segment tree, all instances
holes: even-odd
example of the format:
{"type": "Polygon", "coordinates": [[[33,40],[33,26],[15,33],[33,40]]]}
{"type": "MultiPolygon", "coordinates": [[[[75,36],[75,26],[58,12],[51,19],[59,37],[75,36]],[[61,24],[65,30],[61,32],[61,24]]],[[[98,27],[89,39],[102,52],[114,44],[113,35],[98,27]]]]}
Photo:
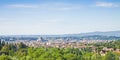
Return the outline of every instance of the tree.
{"type": "Polygon", "coordinates": [[[1,55],[0,58],[0,60],[12,60],[9,56],[5,55],[1,55]]]}
{"type": "Polygon", "coordinates": [[[9,45],[5,45],[3,46],[1,51],[8,52],[9,50],[9,45]]]}
{"type": "Polygon", "coordinates": [[[5,45],[5,41],[2,41],[1,45],[4,46],[5,45]]]}
{"type": "Polygon", "coordinates": [[[0,51],[2,48],[1,39],[0,42],[0,51]]]}
{"type": "Polygon", "coordinates": [[[77,56],[75,54],[69,53],[64,55],[65,60],[77,60],[77,56]]]}
{"type": "Polygon", "coordinates": [[[18,49],[25,48],[27,48],[27,46],[23,43],[22,42],[18,44],[18,49]]]}
{"type": "Polygon", "coordinates": [[[105,60],[115,60],[115,54],[111,53],[113,52],[108,52],[106,56],[105,55],[105,60]]]}

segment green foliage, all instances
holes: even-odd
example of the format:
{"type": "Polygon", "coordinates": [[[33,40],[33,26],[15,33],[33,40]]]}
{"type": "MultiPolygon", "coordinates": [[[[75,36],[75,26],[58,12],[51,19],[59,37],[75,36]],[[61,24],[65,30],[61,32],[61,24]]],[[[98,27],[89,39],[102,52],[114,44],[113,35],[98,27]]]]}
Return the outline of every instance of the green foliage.
{"type": "Polygon", "coordinates": [[[27,46],[21,42],[22,43],[19,43],[17,47],[19,48],[17,49],[26,48],[27,48],[27,46]]]}
{"type": "MultiPolygon", "coordinates": [[[[101,56],[101,55],[95,52],[93,52],[91,47],[81,48],[82,49],[76,48],[51,48],[37,47],[39,48],[27,47],[25,44],[21,43],[16,45],[12,44],[6,44],[3,46],[2,47],[0,52],[1,56],[0,54],[0,60],[119,60],[119,58],[120,54],[112,52],[108,52],[105,56],[101,56]],[[4,53],[9,53],[7,54],[2,54],[4,53]]],[[[97,46],[96,51],[99,52],[101,51],[104,46],[106,47],[119,48],[120,41],[115,41],[111,42],[105,43],[94,44],[94,46],[97,46]],[[112,45],[114,46],[109,46],[112,45]]]]}
{"type": "Polygon", "coordinates": [[[116,60],[115,56],[116,55],[111,52],[107,53],[107,55],[105,56],[105,60],[116,60]]]}
{"type": "Polygon", "coordinates": [[[9,56],[5,55],[1,55],[0,58],[0,60],[12,60],[9,56]]]}
{"type": "Polygon", "coordinates": [[[1,45],[4,46],[5,45],[5,41],[2,41],[1,45]]]}
{"type": "Polygon", "coordinates": [[[118,41],[113,41],[106,43],[98,43],[94,44],[94,46],[99,47],[103,46],[104,47],[112,48],[116,49],[120,49],[120,40],[116,40],[118,41]]]}

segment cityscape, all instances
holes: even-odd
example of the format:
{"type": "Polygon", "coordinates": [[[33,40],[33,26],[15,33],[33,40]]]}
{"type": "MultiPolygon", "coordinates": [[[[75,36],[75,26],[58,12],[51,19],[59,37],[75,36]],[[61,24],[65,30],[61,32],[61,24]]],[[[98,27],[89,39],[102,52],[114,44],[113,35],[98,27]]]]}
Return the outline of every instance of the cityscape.
{"type": "MultiPolygon", "coordinates": [[[[82,35],[78,34],[75,34],[75,37],[74,34],[60,35],[14,35],[4,36],[0,36],[0,41],[1,47],[3,44],[3,48],[0,48],[1,49],[0,54],[0,55],[4,54],[6,55],[11,54],[9,55],[14,54],[13,52],[14,52],[18,53],[19,52],[15,50],[19,50],[21,51],[21,49],[30,49],[32,47],[34,49],[48,49],[48,51],[45,52],[49,52],[49,50],[50,48],[50,50],[54,48],[54,49],[67,50],[70,48],[70,50],[75,51],[71,49],[78,49],[78,51],[83,53],[84,54],[83,52],[90,53],[92,53],[87,57],[81,58],[83,57],[75,58],[67,58],[69,57],[60,58],[60,60],[69,59],[76,60],[85,59],[85,60],[89,59],[93,60],[93,59],[97,60],[98,58],[99,57],[104,60],[105,58],[105,60],[110,58],[111,57],[106,57],[109,52],[111,52],[115,54],[119,54],[120,52],[120,48],[119,50],[120,46],[119,44],[120,42],[119,40],[120,36],[115,33],[114,33],[110,35],[109,33],[109,36],[106,36],[103,34],[103,36],[98,34],[96,36],[96,34],[94,35],[93,33],[95,32],[90,33],[92,34],[87,33],[85,33],[85,35],[81,37],[80,36],[82,35]],[[92,56],[91,54],[95,54],[97,58],[93,58],[90,56],[92,56]],[[8,51],[9,48],[10,50],[11,51],[12,48],[15,51],[11,52],[8,51]],[[113,36],[115,34],[118,36],[113,36]],[[97,56],[98,54],[99,56],[97,56]],[[108,38],[105,38],[106,37],[108,38]]],[[[40,59],[33,57],[29,57],[28,60],[34,60],[38,59],[43,60],[49,59],[51,60],[51,56],[50,58],[38,58],[40,59]]],[[[17,56],[12,58],[6,57],[6,59],[10,59],[14,60],[21,59],[21,56],[19,59],[17,56]]],[[[117,59],[119,60],[120,58],[120,56],[118,55],[116,55],[117,57],[113,59],[117,59]]],[[[53,60],[55,59],[55,60],[59,58],[53,58],[53,60]]],[[[26,58],[23,60],[27,60],[27,56],[26,58]]],[[[102,33],[106,33],[107,32],[102,32],[102,33]]],[[[24,51],[29,51],[30,50],[26,50],[24,51]]],[[[119,32],[117,31],[116,31],[117,33],[119,32]]],[[[27,52],[25,53],[29,54],[27,52]]],[[[111,32],[113,32],[112,30],[111,32]]],[[[23,53],[22,51],[21,53],[23,53]]],[[[76,53],[78,53],[77,51],[76,53]]],[[[31,52],[30,54],[32,54],[31,52]]]]}
{"type": "Polygon", "coordinates": [[[120,60],[120,0],[0,0],[0,60],[120,60]]]}

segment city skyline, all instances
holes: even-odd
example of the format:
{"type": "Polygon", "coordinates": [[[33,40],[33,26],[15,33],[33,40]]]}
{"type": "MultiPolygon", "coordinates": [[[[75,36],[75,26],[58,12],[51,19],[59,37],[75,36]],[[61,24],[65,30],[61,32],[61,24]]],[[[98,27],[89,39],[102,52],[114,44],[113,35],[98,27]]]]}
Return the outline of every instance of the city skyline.
{"type": "Polygon", "coordinates": [[[113,31],[120,30],[120,23],[119,25],[120,20],[118,19],[120,19],[119,14],[120,16],[120,1],[118,0],[85,0],[87,1],[81,0],[44,0],[1,0],[0,3],[0,35],[11,35],[35,34],[65,34],[90,32],[99,31],[113,31]]]}

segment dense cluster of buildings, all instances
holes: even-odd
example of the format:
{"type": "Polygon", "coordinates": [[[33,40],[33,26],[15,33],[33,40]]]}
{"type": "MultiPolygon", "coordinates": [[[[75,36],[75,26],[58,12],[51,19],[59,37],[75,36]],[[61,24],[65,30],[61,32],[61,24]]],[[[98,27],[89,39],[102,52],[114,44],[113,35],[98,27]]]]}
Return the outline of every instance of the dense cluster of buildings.
{"type": "MultiPolygon", "coordinates": [[[[7,41],[5,41],[5,43],[12,44],[17,44],[22,42],[23,43],[28,46],[33,47],[51,47],[64,48],[68,47],[75,48],[85,48],[87,44],[94,43],[105,42],[109,42],[114,40],[72,40],[68,39],[68,40],[59,39],[55,40],[47,40],[41,37],[40,37],[36,40],[13,40],[11,39],[7,41]]],[[[0,40],[3,41],[5,40],[0,40]]]]}
{"type": "MultiPolygon", "coordinates": [[[[28,46],[31,47],[35,47],[33,48],[40,47],[44,47],[49,48],[50,47],[63,48],[68,48],[66,47],[75,48],[81,48],[79,49],[88,47],[93,48],[91,49],[95,52],[97,51],[94,51],[96,47],[95,47],[91,45],[88,44],[95,43],[103,43],[112,41],[116,41],[114,40],[70,40],[72,39],[65,40],[61,39],[53,40],[47,40],[41,37],[40,37],[36,40],[13,40],[11,39],[7,41],[3,40],[0,41],[3,42],[3,41],[7,44],[16,44],[23,43],[28,46]]],[[[105,56],[106,52],[109,51],[120,52],[120,49],[113,50],[115,49],[111,48],[104,47],[101,51],[100,54],[103,56],[105,56]]]]}

